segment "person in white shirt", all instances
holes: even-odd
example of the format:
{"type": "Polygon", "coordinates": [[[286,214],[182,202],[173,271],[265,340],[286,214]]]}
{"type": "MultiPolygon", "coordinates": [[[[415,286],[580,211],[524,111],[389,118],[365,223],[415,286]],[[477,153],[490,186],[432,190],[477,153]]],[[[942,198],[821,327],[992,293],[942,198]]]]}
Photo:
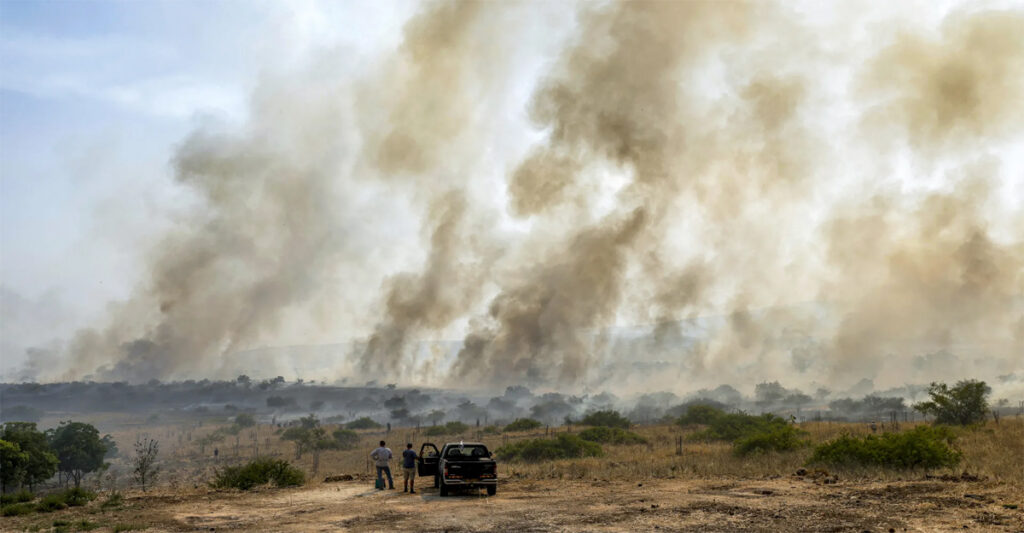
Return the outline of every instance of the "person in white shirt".
{"type": "Polygon", "coordinates": [[[394,490],[394,485],[390,468],[389,462],[392,458],[392,451],[386,447],[386,443],[382,440],[379,447],[372,452],[370,456],[375,462],[377,474],[378,485],[382,485],[382,473],[387,475],[389,490],[394,490]]]}

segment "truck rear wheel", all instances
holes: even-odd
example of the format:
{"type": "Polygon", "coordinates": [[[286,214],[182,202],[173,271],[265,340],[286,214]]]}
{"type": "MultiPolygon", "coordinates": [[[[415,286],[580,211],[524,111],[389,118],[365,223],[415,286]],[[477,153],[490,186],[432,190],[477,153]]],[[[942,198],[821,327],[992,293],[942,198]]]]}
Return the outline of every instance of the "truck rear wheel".
{"type": "Polygon", "coordinates": [[[448,496],[448,489],[446,485],[442,482],[440,483],[439,492],[441,497],[445,497],[448,496]]]}
{"type": "Polygon", "coordinates": [[[486,488],[488,496],[494,496],[496,493],[496,485],[488,485],[486,488]]]}

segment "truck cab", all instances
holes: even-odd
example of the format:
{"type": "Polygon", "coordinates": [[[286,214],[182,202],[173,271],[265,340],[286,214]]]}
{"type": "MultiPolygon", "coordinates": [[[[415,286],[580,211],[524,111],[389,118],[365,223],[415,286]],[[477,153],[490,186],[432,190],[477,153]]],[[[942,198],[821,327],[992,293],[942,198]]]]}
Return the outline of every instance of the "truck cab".
{"type": "Polygon", "coordinates": [[[452,489],[485,487],[489,496],[496,494],[497,482],[496,464],[491,453],[483,443],[446,443],[439,451],[434,443],[424,443],[421,447],[419,456],[418,475],[422,477],[433,476],[435,485],[439,488],[440,496],[446,497],[452,489]]]}

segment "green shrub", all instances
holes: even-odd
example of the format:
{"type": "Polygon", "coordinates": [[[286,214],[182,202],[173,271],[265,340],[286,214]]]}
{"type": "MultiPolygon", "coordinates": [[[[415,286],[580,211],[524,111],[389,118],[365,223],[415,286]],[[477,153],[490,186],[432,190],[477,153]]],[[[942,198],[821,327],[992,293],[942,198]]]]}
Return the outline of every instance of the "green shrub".
{"type": "Polygon", "coordinates": [[[28,502],[36,498],[32,492],[23,489],[15,493],[0,495],[0,504],[6,505],[7,504],[28,502]]]}
{"type": "Polygon", "coordinates": [[[290,465],[288,461],[266,458],[254,460],[244,465],[226,467],[217,471],[210,485],[215,488],[236,488],[242,490],[248,490],[255,486],[271,483],[278,487],[301,485],[305,477],[302,471],[290,465]]]}
{"type": "Polygon", "coordinates": [[[595,426],[614,427],[625,429],[629,429],[631,424],[629,420],[616,411],[612,410],[605,410],[591,413],[585,416],[580,422],[581,425],[595,426]]]}
{"type": "Polygon", "coordinates": [[[348,429],[343,429],[339,428],[332,433],[337,448],[342,449],[352,449],[359,443],[359,435],[354,430],[348,429]]]}
{"type": "Polygon", "coordinates": [[[3,505],[0,510],[0,514],[5,517],[26,515],[32,513],[37,508],[33,505],[28,503],[12,503],[14,504],[3,505]]]}
{"type": "Polygon", "coordinates": [[[90,491],[77,487],[67,489],[67,490],[60,494],[65,504],[70,507],[85,505],[96,498],[96,494],[90,491]]]}
{"type": "Polygon", "coordinates": [[[787,421],[772,414],[766,414],[758,416],[741,413],[723,413],[709,419],[707,429],[697,432],[690,436],[690,440],[717,440],[734,442],[758,434],[769,433],[782,428],[789,427],[787,421]]]}
{"type": "Polygon", "coordinates": [[[489,425],[481,428],[481,433],[489,435],[493,435],[501,433],[501,427],[494,425],[489,425]]]}
{"type": "Polygon", "coordinates": [[[50,494],[42,498],[36,505],[36,510],[40,512],[50,512],[64,509],[68,507],[64,500],[62,493],[56,493],[54,494],[50,494]]]}
{"type": "Polygon", "coordinates": [[[128,531],[141,530],[146,529],[146,526],[139,524],[122,523],[120,524],[116,524],[113,528],[113,533],[122,533],[128,531]]]}
{"type": "Polygon", "coordinates": [[[917,403],[913,407],[920,412],[934,415],[936,424],[968,425],[982,423],[986,420],[988,409],[987,397],[992,390],[984,381],[970,380],[963,380],[958,382],[951,388],[944,383],[931,383],[928,393],[930,397],[929,401],[917,403]]]}
{"type": "Polygon", "coordinates": [[[806,433],[790,425],[785,425],[766,431],[762,431],[748,435],[739,439],[734,442],[734,451],[737,455],[744,456],[755,452],[786,451],[798,449],[808,445],[808,441],[804,439],[806,433]]]}
{"type": "Polygon", "coordinates": [[[89,521],[85,519],[80,519],[72,524],[76,531],[90,531],[99,528],[100,524],[89,521]]]}
{"type": "Polygon", "coordinates": [[[381,428],[382,425],[368,417],[362,417],[346,424],[345,423],[345,428],[354,430],[363,429],[374,429],[381,428]]]}
{"type": "Polygon", "coordinates": [[[678,425],[682,426],[703,425],[709,425],[726,414],[723,410],[717,408],[709,405],[701,404],[697,404],[688,407],[685,413],[676,421],[678,425]]]}
{"type": "Polygon", "coordinates": [[[530,418],[518,418],[511,423],[504,427],[504,431],[508,432],[523,431],[528,431],[542,427],[543,425],[540,421],[530,418]]]}
{"type": "Polygon", "coordinates": [[[880,466],[905,469],[951,467],[959,464],[962,454],[951,446],[955,438],[954,434],[949,428],[941,427],[918,426],[907,432],[882,434],[881,436],[871,435],[861,438],[845,435],[816,447],[807,464],[823,464],[845,466],[880,466]]]}
{"type": "Polygon", "coordinates": [[[469,428],[469,426],[459,421],[454,421],[438,426],[433,426],[425,430],[424,434],[430,436],[451,435],[466,432],[469,428]]]}
{"type": "Polygon", "coordinates": [[[619,428],[614,428],[600,426],[587,429],[579,433],[579,437],[586,441],[595,442],[605,444],[625,445],[640,444],[646,444],[648,441],[639,435],[635,433],[619,428]]]}
{"type": "Polygon", "coordinates": [[[575,435],[562,434],[553,439],[534,439],[511,443],[498,449],[495,453],[504,460],[538,461],[599,456],[603,455],[603,450],[599,444],[583,440],[575,435]]]}

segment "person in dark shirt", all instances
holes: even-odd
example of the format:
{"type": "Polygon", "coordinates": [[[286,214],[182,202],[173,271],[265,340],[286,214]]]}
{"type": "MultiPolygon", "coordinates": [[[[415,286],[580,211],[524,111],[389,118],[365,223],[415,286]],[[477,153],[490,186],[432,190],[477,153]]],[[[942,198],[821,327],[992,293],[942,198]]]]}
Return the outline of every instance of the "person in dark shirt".
{"type": "Polygon", "coordinates": [[[413,448],[412,443],[407,443],[407,449],[402,452],[403,464],[404,488],[403,492],[407,492],[415,494],[414,485],[417,455],[413,448]]]}

